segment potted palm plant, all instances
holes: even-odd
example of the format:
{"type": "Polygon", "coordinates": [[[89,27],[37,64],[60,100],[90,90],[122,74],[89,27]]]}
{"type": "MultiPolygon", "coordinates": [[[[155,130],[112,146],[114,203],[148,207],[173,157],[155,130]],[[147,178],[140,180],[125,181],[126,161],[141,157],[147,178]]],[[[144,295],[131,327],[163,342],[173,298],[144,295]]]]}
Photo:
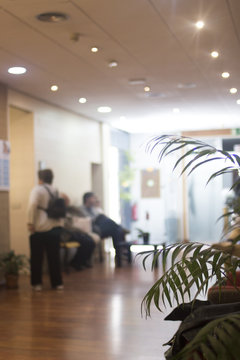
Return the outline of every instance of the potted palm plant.
{"type": "Polygon", "coordinates": [[[0,267],[2,271],[4,274],[6,282],[6,287],[9,289],[14,289],[18,288],[18,281],[19,273],[22,271],[27,271],[28,267],[28,260],[26,256],[24,255],[16,255],[14,251],[9,251],[8,253],[0,255],[0,267]]]}
{"type": "MultiPolygon", "coordinates": [[[[231,237],[231,241],[226,241],[211,245],[199,243],[183,243],[170,245],[161,250],[142,252],[144,269],[146,269],[146,261],[151,255],[152,259],[152,269],[154,269],[157,261],[161,260],[164,271],[163,275],[157,280],[145,296],[142,302],[142,310],[146,316],[150,316],[152,304],[160,311],[168,305],[172,307],[177,305],[177,308],[165,319],[170,320],[183,320],[178,331],[168,344],[170,348],[166,353],[166,359],[177,360],[200,360],[239,359],[239,351],[238,340],[240,332],[240,282],[237,270],[240,266],[240,246],[238,242],[240,238],[238,231],[236,236],[231,237]],[[200,294],[211,294],[212,288],[217,288],[217,305],[207,301],[202,302],[197,299],[200,294]],[[227,290],[229,285],[231,289],[230,297],[227,290]],[[212,286],[215,281],[217,286],[212,286]],[[227,303],[222,306],[222,302],[227,303]]],[[[178,167],[181,161],[185,162],[181,172],[190,174],[201,166],[212,161],[223,161],[224,165],[221,169],[209,176],[208,182],[221,175],[236,171],[240,172],[240,157],[236,154],[232,154],[197,140],[185,137],[164,135],[150,141],[147,146],[147,151],[151,152],[158,149],[160,162],[165,157],[181,149],[181,154],[175,164],[174,169],[178,167]]],[[[239,215],[239,205],[234,207],[226,216],[234,214],[239,215]]],[[[231,232],[239,228],[239,223],[230,227],[231,232]]],[[[231,188],[233,188],[240,184],[240,180],[238,178],[231,188]]],[[[228,234],[224,235],[228,240],[228,234]]]]}

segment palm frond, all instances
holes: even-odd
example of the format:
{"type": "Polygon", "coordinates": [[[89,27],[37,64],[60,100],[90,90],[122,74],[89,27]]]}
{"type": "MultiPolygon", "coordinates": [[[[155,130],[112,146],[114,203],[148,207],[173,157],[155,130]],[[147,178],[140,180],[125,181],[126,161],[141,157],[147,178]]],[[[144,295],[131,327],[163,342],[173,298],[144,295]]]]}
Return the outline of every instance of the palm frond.
{"type": "Polygon", "coordinates": [[[239,344],[240,322],[240,313],[234,313],[217,319],[210,322],[201,329],[192,341],[183,348],[177,355],[172,358],[172,360],[186,360],[193,359],[201,354],[203,356],[200,359],[204,358],[210,360],[223,360],[227,359],[231,360],[235,360],[239,359],[239,344]]]}
{"type": "Polygon", "coordinates": [[[225,264],[228,264],[227,272],[229,271],[235,276],[236,270],[240,265],[240,259],[236,258],[233,262],[232,254],[221,249],[215,249],[210,246],[198,243],[189,243],[185,244],[177,244],[168,246],[162,250],[142,252],[137,255],[143,257],[143,265],[146,270],[146,261],[152,256],[152,269],[157,261],[161,261],[165,268],[168,261],[171,265],[149,290],[143,299],[141,309],[146,316],[150,316],[152,303],[154,303],[158,310],[162,311],[162,307],[173,306],[173,298],[179,304],[185,302],[187,297],[189,300],[196,299],[198,295],[202,293],[206,294],[207,290],[211,286],[214,279],[218,281],[220,288],[224,278],[227,279],[225,264]],[[195,289],[194,296],[192,289],[195,289]]]}
{"type": "MultiPolygon", "coordinates": [[[[161,135],[163,136],[156,137],[149,141],[146,147],[147,152],[151,153],[157,149],[159,162],[163,161],[163,158],[177,151],[185,150],[185,153],[180,155],[173,168],[174,171],[184,159],[188,161],[181,171],[181,174],[188,172],[188,176],[199,167],[209,162],[217,160],[227,162],[225,161],[231,162],[231,165],[225,166],[220,170],[211,175],[208,182],[217,177],[223,174],[235,171],[240,169],[240,157],[235,154],[231,154],[199,140],[194,139],[187,137],[178,136],[172,135],[161,135]]],[[[233,184],[232,189],[240,183],[240,179],[233,184]]]]}

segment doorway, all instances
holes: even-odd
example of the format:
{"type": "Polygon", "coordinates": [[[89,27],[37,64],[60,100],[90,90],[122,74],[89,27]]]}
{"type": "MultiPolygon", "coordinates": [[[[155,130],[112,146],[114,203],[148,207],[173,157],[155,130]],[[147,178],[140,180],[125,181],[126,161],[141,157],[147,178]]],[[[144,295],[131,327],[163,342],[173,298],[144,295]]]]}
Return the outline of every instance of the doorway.
{"type": "Polygon", "coordinates": [[[10,241],[11,249],[17,253],[29,255],[29,250],[27,224],[27,209],[29,194],[35,183],[35,167],[34,144],[34,121],[32,112],[28,112],[18,108],[10,107],[9,112],[9,122],[11,154],[10,161],[10,241]]]}

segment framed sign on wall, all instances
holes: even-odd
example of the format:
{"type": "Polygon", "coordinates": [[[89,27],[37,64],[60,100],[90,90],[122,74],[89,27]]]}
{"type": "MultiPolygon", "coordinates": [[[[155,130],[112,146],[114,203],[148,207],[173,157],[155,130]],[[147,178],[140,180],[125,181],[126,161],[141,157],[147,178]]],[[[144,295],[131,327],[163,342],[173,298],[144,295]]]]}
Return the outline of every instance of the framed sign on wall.
{"type": "Polygon", "coordinates": [[[0,191],[9,191],[10,185],[9,164],[10,166],[10,145],[9,141],[4,140],[0,140],[0,191]]]}
{"type": "Polygon", "coordinates": [[[158,169],[143,169],[145,170],[141,170],[141,197],[144,198],[155,198],[160,197],[160,174],[158,169]]]}

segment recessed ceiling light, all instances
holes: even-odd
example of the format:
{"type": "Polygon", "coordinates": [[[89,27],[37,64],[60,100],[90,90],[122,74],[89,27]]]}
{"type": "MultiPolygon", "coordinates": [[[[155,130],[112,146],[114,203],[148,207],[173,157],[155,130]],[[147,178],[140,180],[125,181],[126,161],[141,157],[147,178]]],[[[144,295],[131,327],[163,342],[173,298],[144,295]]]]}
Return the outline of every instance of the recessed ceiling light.
{"type": "Polygon", "coordinates": [[[236,102],[239,106],[240,104],[240,100],[239,98],[236,102]]]}
{"type": "Polygon", "coordinates": [[[99,49],[96,47],[92,47],[91,50],[91,52],[95,53],[98,52],[99,49]]]}
{"type": "Polygon", "coordinates": [[[102,106],[98,107],[97,111],[101,113],[108,113],[112,111],[111,107],[107,106],[102,106]]]}
{"type": "Polygon", "coordinates": [[[48,22],[55,23],[67,20],[68,18],[68,16],[66,14],[58,12],[45,12],[47,13],[42,13],[36,16],[37,19],[44,22],[48,22]]]}
{"type": "Polygon", "coordinates": [[[237,93],[237,89],[236,88],[232,88],[229,90],[231,94],[233,94],[237,93]]]}
{"type": "Polygon", "coordinates": [[[56,85],[52,85],[51,87],[51,91],[55,92],[56,91],[58,90],[58,86],[56,85]]]}
{"type": "Polygon", "coordinates": [[[180,111],[180,109],[178,108],[173,108],[173,113],[179,113],[180,111]]]}
{"type": "Polygon", "coordinates": [[[26,71],[27,71],[25,67],[21,67],[20,66],[16,67],[12,67],[8,69],[8,73],[17,75],[26,73],[26,71]]]}
{"type": "Polygon", "coordinates": [[[149,86],[145,86],[144,89],[145,92],[149,92],[151,90],[149,86]]]}
{"type": "Polygon", "coordinates": [[[230,76],[231,75],[227,72],[224,72],[220,75],[224,78],[229,78],[230,76]]]}
{"type": "Polygon", "coordinates": [[[211,55],[213,58],[217,58],[219,55],[220,54],[216,51],[212,51],[211,54],[211,55]]]}
{"type": "Polygon", "coordinates": [[[113,61],[109,62],[108,66],[111,68],[116,67],[118,66],[118,62],[116,61],[113,61]]]}
{"type": "Polygon", "coordinates": [[[195,24],[195,25],[198,29],[202,29],[204,26],[205,25],[203,21],[197,21],[195,24]]]}
{"type": "Polygon", "coordinates": [[[78,102],[79,100],[79,103],[83,104],[87,102],[87,99],[83,97],[79,98],[78,102]]]}

